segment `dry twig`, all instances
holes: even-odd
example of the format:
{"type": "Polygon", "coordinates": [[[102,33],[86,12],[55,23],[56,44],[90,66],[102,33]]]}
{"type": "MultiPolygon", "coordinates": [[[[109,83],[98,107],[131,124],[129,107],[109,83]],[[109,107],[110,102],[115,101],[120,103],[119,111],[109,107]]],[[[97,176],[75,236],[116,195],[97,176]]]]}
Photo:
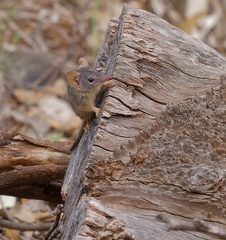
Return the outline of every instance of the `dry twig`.
{"type": "Polygon", "coordinates": [[[49,229],[51,227],[52,223],[43,223],[39,224],[27,223],[16,222],[3,219],[0,219],[0,227],[2,227],[12,229],[24,231],[45,231],[49,229]]]}
{"type": "Polygon", "coordinates": [[[167,230],[175,230],[188,231],[192,231],[206,233],[211,234],[215,236],[219,237],[223,239],[226,239],[226,233],[225,228],[221,227],[211,223],[211,224],[203,220],[195,219],[192,221],[188,221],[182,220],[179,218],[171,217],[165,214],[160,214],[158,215],[157,216],[157,220],[158,219],[166,223],[167,223],[167,230]]]}
{"type": "Polygon", "coordinates": [[[63,210],[63,206],[62,204],[58,204],[54,211],[53,210],[53,215],[56,216],[55,220],[53,224],[49,230],[45,235],[43,238],[43,240],[50,240],[57,236],[60,232],[60,230],[59,223],[61,214],[63,210]]]}

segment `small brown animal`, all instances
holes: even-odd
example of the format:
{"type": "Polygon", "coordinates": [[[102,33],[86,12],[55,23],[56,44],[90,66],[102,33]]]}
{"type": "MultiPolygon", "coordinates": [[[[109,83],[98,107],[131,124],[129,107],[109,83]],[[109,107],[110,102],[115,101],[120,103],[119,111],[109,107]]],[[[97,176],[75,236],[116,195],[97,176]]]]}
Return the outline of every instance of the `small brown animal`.
{"type": "Polygon", "coordinates": [[[100,72],[89,67],[83,67],[76,71],[70,71],[66,74],[68,81],[68,94],[69,100],[76,115],[80,117],[82,121],[82,124],[76,139],[71,149],[72,150],[79,142],[82,136],[84,131],[89,129],[89,125],[92,120],[95,116],[99,117],[101,109],[95,106],[97,96],[104,87],[110,87],[114,85],[114,82],[110,80],[110,77],[100,72]]]}

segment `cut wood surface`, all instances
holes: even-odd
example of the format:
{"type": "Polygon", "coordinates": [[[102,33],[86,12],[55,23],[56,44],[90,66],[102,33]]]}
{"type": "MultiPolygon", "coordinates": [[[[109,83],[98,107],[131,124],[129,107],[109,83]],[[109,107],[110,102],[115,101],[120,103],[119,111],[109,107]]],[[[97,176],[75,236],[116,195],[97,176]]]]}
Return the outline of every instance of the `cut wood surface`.
{"type": "Polygon", "coordinates": [[[104,42],[97,58],[96,67],[102,67],[114,79],[116,86],[108,92],[103,109],[103,116],[92,123],[89,132],[84,134],[78,146],[74,150],[65,176],[62,194],[65,199],[62,239],[199,239],[214,239],[214,236],[196,232],[172,231],[167,233],[166,226],[155,217],[160,213],[165,213],[169,216],[178,217],[178,222],[197,218],[221,225],[226,224],[225,213],[225,170],[226,98],[225,85],[226,59],[207,45],[172,26],[160,18],[145,11],[136,9],[128,5],[124,5],[120,19],[111,21],[104,42]]]}

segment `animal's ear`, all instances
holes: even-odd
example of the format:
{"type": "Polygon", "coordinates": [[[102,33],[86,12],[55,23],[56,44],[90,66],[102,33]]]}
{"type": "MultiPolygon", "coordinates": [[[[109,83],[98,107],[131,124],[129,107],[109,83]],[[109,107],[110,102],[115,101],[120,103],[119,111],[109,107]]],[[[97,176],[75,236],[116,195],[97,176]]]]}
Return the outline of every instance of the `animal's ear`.
{"type": "Polygon", "coordinates": [[[86,67],[90,66],[89,65],[88,60],[85,58],[83,57],[78,60],[79,68],[86,67]]]}
{"type": "Polygon", "coordinates": [[[79,87],[79,79],[80,73],[79,73],[75,71],[70,71],[66,73],[66,74],[68,80],[68,84],[72,85],[76,87],[79,87]]]}
{"type": "Polygon", "coordinates": [[[103,68],[97,68],[96,71],[101,72],[103,71],[103,68]]]}

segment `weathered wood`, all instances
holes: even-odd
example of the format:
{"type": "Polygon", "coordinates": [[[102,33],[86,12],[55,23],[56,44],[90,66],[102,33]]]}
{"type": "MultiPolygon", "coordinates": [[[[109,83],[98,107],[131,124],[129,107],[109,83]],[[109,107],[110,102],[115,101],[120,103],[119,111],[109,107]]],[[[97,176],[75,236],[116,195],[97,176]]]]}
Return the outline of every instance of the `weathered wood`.
{"type": "Polygon", "coordinates": [[[61,188],[62,184],[62,180],[66,170],[67,165],[63,166],[51,164],[46,165],[32,166],[24,166],[16,167],[14,170],[5,172],[0,174],[0,195],[8,195],[17,197],[22,198],[34,199],[38,199],[54,203],[61,203],[62,199],[60,193],[61,188]]]}
{"type": "Polygon", "coordinates": [[[26,141],[20,139],[19,141],[14,139],[18,134],[10,131],[5,133],[0,133],[1,146],[0,147],[1,156],[0,161],[0,194],[32,199],[40,199],[51,202],[56,203],[62,202],[61,193],[60,195],[64,175],[69,161],[69,154],[67,153],[72,143],[68,142],[61,143],[59,142],[53,142],[25,137],[26,141]],[[52,142],[52,149],[58,145],[58,152],[46,147],[51,147],[52,142]],[[64,150],[64,152],[59,152],[60,148],[64,150]],[[34,144],[39,144],[39,146],[34,146],[34,144]]]}
{"type": "MultiPolygon", "coordinates": [[[[34,147],[34,145],[29,143],[23,142],[24,141],[18,142],[12,141],[11,144],[3,147],[1,147],[0,173],[11,170],[18,166],[27,166],[44,165],[48,164],[61,165],[67,166],[69,161],[69,154],[55,151],[49,149],[44,147],[37,147],[39,146],[34,147]]],[[[68,145],[70,148],[71,142],[68,145]]]]}
{"type": "Polygon", "coordinates": [[[224,212],[225,208],[224,193],[225,173],[225,153],[226,113],[225,106],[226,96],[224,78],[225,80],[226,59],[214,50],[198,40],[184,33],[153,14],[125,5],[118,22],[115,20],[111,22],[104,43],[97,59],[96,67],[103,66],[107,74],[111,74],[116,83],[115,87],[108,92],[104,107],[103,117],[94,121],[89,131],[84,135],[79,145],[73,152],[65,178],[62,193],[66,199],[64,211],[63,230],[62,239],[74,239],[78,234],[83,239],[119,239],[214,239],[201,233],[167,232],[163,225],[155,217],[160,211],[187,218],[200,218],[225,224],[224,212]],[[100,206],[93,211],[91,201],[96,201],[100,206]],[[112,212],[112,217],[105,213],[100,208],[112,212]],[[92,196],[94,200],[87,197],[92,196]]]}

